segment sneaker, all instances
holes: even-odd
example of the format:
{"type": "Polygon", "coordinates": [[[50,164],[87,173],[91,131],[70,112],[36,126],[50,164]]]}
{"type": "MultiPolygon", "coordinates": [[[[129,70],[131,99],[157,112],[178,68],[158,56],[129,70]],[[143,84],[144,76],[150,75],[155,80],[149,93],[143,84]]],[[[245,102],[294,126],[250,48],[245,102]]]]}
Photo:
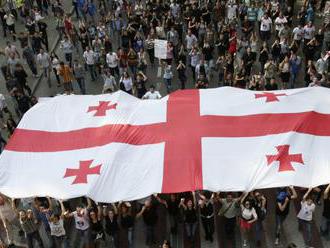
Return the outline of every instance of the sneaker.
{"type": "Polygon", "coordinates": [[[274,245],[275,243],[275,245],[279,245],[279,238],[276,238],[275,241],[274,245]]]}
{"type": "Polygon", "coordinates": [[[247,247],[247,240],[243,240],[243,247],[247,247]]]}

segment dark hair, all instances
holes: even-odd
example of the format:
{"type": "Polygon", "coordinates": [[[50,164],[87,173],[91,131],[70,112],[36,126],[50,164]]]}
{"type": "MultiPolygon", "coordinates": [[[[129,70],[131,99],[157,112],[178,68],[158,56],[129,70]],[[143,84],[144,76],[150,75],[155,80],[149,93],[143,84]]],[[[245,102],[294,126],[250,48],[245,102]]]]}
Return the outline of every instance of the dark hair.
{"type": "Polygon", "coordinates": [[[287,248],[297,248],[297,245],[295,243],[292,243],[288,244],[287,248]]]}

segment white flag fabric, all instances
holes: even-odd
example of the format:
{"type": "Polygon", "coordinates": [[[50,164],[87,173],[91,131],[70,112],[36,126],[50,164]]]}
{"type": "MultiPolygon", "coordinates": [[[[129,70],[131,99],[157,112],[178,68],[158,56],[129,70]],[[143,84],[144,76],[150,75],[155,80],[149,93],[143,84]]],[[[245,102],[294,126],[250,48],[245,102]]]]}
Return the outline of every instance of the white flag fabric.
{"type": "Polygon", "coordinates": [[[0,157],[0,192],[14,198],[38,196],[50,196],[55,198],[66,199],[81,196],[87,196],[99,202],[110,202],[139,199],[154,193],[184,192],[204,189],[214,191],[247,191],[259,188],[266,188],[292,185],[307,187],[330,183],[330,153],[326,151],[330,144],[330,89],[319,87],[267,92],[257,92],[228,87],[214,89],[177,91],[159,100],[140,100],[121,91],[112,94],[91,96],[59,96],[42,101],[26,113],[0,157]]]}

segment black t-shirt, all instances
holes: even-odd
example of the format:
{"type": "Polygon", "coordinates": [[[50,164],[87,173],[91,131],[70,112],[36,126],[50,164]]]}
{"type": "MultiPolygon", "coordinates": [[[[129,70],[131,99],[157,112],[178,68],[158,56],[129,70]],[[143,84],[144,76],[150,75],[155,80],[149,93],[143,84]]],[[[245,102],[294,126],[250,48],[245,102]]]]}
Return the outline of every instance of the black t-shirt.
{"type": "Polygon", "coordinates": [[[103,229],[101,221],[95,221],[97,222],[90,221],[90,230],[94,233],[98,233],[102,232],[103,229]]]}
{"type": "Polygon", "coordinates": [[[112,218],[112,222],[108,216],[105,219],[106,225],[105,223],[106,231],[109,235],[112,235],[118,232],[119,228],[117,220],[117,215],[114,215],[113,220],[112,218]]]}
{"type": "Polygon", "coordinates": [[[324,202],[323,215],[325,218],[330,219],[330,199],[328,198],[329,199],[324,199],[324,202]]]}
{"type": "Polygon", "coordinates": [[[279,200],[277,200],[276,205],[276,215],[282,216],[284,217],[288,215],[289,213],[290,208],[290,204],[291,196],[289,195],[286,197],[289,198],[289,201],[284,210],[282,212],[279,208],[278,203],[284,204],[284,199],[281,203],[279,200]]]}
{"type": "Polygon", "coordinates": [[[187,208],[184,212],[185,220],[186,223],[193,223],[197,222],[197,214],[195,209],[194,208],[190,209],[187,208]]]}
{"type": "Polygon", "coordinates": [[[167,201],[167,207],[169,208],[167,208],[169,215],[176,216],[179,214],[179,205],[180,201],[179,199],[175,199],[175,201],[173,201],[170,199],[168,200],[167,201]]]}
{"type": "Polygon", "coordinates": [[[129,228],[134,226],[134,218],[130,215],[125,215],[127,216],[121,215],[121,224],[123,228],[129,228]]]}
{"type": "Polygon", "coordinates": [[[205,204],[204,207],[201,207],[200,210],[201,217],[204,217],[211,216],[214,212],[213,204],[211,203],[207,203],[209,204],[205,204]]]}
{"type": "Polygon", "coordinates": [[[157,222],[158,218],[157,211],[157,207],[154,205],[149,206],[151,207],[146,208],[142,215],[143,215],[143,219],[145,224],[148,226],[154,226],[157,222]]]}

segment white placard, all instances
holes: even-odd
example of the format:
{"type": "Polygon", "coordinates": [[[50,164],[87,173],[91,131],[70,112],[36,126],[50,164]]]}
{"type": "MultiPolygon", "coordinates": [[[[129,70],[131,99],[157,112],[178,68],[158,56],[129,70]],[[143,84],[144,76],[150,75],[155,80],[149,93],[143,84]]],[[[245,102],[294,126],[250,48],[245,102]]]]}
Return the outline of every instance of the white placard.
{"type": "Polygon", "coordinates": [[[155,39],[155,43],[154,47],[155,51],[155,57],[159,58],[160,59],[166,59],[167,57],[167,42],[168,41],[164,40],[155,39]]]}

